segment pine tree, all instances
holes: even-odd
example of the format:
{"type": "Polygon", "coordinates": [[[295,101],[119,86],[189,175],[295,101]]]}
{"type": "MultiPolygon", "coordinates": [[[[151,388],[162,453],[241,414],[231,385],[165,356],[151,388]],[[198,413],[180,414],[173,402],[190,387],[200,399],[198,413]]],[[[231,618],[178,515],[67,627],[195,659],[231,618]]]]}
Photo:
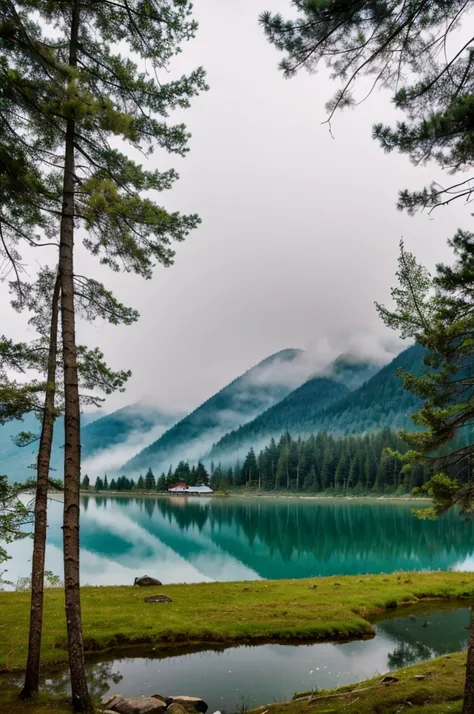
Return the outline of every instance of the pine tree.
{"type": "Polygon", "coordinates": [[[242,478],[243,484],[248,486],[252,485],[257,481],[258,477],[258,468],[256,456],[253,448],[251,448],[246,457],[243,464],[242,469],[242,478]]]}
{"type": "Polygon", "coordinates": [[[157,484],[157,490],[161,492],[165,492],[167,490],[166,477],[166,476],[163,472],[158,479],[157,484]]]}
{"type": "Polygon", "coordinates": [[[82,480],[81,487],[82,489],[87,490],[89,489],[90,485],[90,480],[87,474],[86,473],[82,480]]]}
{"type": "Polygon", "coordinates": [[[105,474],[104,481],[104,490],[108,490],[109,488],[108,479],[107,474],[105,474]]]}
{"type": "MultiPolygon", "coordinates": [[[[147,172],[109,143],[109,137],[118,137],[143,151],[159,146],[182,155],[186,150],[187,135],[182,126],[170,127],[160,120],[170,108],[187,106],[191,97],[206,86],[200,69],[188,77],[166,84],[147,78],[128,57],[137,56],[159,72],[183,42],[193,35],[197,25],[189,18],[191,9],[187,0],[177,3],[130,0],[118,3],[71,0],[47,3],[23,2],[15,4],[4,0],[0,7],[8,32],[3,34],[7,67],[0,80],[2,147],[18,144],[27,147],[30,163],[50,169],[47,184],[57,188],[53,218],[57,218],[63,362],[65,381],[65,443],[64,538],[65,592],[73,705],[77,711],[92,711],[84,669],[79,582],[79,552],[80,422],[76,336],[75,292],[94,292],[98,284],[74,274],[74,224],[82,222],[87,232],[86,246],[115,270],[122,266],[149,278],[155,261],[169,266],[174,253],[168,248],[169,240],[182,240],[198,222],[197,217],[170,214],[141,193],[169,188],[177,175],[173,172],[147,172]],[[128,44],[129,51],[118,55],[113,51],[118,44],[128,44]],[[56,31],[53,38],[43,36],[53,25],[56,31]]],[[[22,236],[16,223],[7,225],[4,246],[22,236]]],[[[39,191],[41,211],[49,208],[39,191]]]]}
{"type": "Polygon", "coordinates": [[[138,481],[137,486],[138,490],[143,491],[145,488],[145,482],[142,475],[140,475],[138,481]]]}
{"type": "Polygon", "coordinates": [[[151,468],[149,468],[145,476],[145,488],[148,492],[149,491],[155,490],[156,486],[155,478],[153,472],[151,468]]]}
{"type": "Polygon", "coordinates": [[[209,486],[210,482],[209,478],[209,474],[203,464],[199,462],[196,468],[196,484],[199,485],[209,486]]]}
{"type": "Polygon", "coordinates": [[[99,477],[97,477],[95,484],[95,491],[103,491],[104,489],[104,484],[101,478],[99,477]]]}
{"type": "MultiPolygon", "coordinates": [[[[354,95],[358,76],[368,74],[376,78],[373,84],[392,90],[395,106],[406,114],[408,121],[397,122],[395,129],[377,123],[372,132],[386,152],[395,150],[407,154],[417,165],[433,159],[443,170],[452,174],[473,166],[474,146],[472,140],[472,91],[474,72],[472,42],[456,32],[463,17],[467,19],[472,8],[472,0],[465,3],[456,0],[440,5],[430,0],[422,3],[398,5],[381,0],[374,11],[367,13],[367,6],[359,0],[348,0],[343,6],[336,0],[295,2],[297,17],[287,21],[278,13],[265,12],[260,19],[268,38],[285,56],[279,66],[287,76],[293,76],[302,68],[313,71],[324,63],[330,67],[333,77],[340,81],[340,87],[327,105],[329,122],[335,111],[357,103],[354,95]],[[440,52],[438,48],[450,46],[450,52],[440,52]]],[[[469,198],[471,194],[471,177],[463,177],[452,185],[433,183],[431,187],[414,192],[401,191],[398,205],[412,212],[416,209],[450,202],[460,197],[469,198]]]]}
{"type": "MultiPolygon", "coordinates": [[[[402,433],[412,448],[406,455],[407,467],[427,462],[434,475],[423,488],[433,497],[434,508],[419,511],[419,516],[435,518],[456,506],[461,516],[472,514],[474,507],[474,485],[470,467],[474,449],[471,426],[474,403],[472,380],[474,365],[474,294],[472,290],[474,283],[473,257],[474,253],[474,235],[459,231],[451,243],[457,259],[453,266],[440,265],[433,280],[425,268],[417,263],[413,255],[406,253],[402,243],[397,274],[399,285],[391,292],[396,304],[394,311],[378,305],[379,312],[387,325],[395,329],[403,329],[405,335],[414,338],[427,350],[424,373],[420,376],[405,372],[403,376],[405,388],[417,394],[423,401],[421,408],[411,417],[419,431],[402,433]]],[[[472,607],[467,662],[463,714],[470,714],[474,709],[474,607],[472,607]]]]}

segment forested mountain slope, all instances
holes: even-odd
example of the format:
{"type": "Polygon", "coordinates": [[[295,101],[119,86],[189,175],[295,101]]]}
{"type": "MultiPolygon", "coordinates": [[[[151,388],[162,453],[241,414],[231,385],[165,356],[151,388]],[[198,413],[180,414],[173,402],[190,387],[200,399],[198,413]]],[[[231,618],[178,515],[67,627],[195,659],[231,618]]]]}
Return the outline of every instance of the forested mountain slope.
{"type": "Polygon", "coordinates": [[[267,358],[233,381],[176,424],[162,436],[127,462],[120,470],[121,473],[136,474],[144,471],[150,467],[156,470],[167,470],[171,464],[184,459],[194,459],[205,455],[213,443],[228,431],[244,423],[285,397],[295,386],[292,368],[302,355],[302,350],[286,349],[267,358]]]}
{"type": "Polygon", "coordinates": [[[300,432],[303,425],[317,418],[325,407],[339,400],[351,392],[344,384],[331,379],[320,376],[309,380],[300,387],[292,392],[284,399],[251,421],[223,436],[211,449],[209,457],[215,460],[234,460],[244,457],[250,446],[257,448],[272,437],[278,437],[287,430],[293,434],[300,432]]]}
{"type": "Polygon", "coordinates": [[[319,430],[345,434],[369,432],[386,427],[397,429],[414,425],[409,416],[421,405],[419,398],[403,389],[402,380],[397,374],[398,369],[421,375],[425,351],[420,345],[413,345],[405,350],[358,389],[327,408],[312,422],[308,422],[304,431],[319,430]]]}
{"type": "Polygon", "coordinates": [[[337,359],[326,372],[329,376],[312,378],[293,391],[283,400],[270,408],[250,422],[227,434],[216,443],[211,450],[209,457],[216,460],[222,459],[226,461],[244,457],[250,446],[258,448],[272,437],[278,437],[286,431],[294,434],[305,433],[312,430],[312,425],[319,419],[322,412],[332,404],[340,402],[345,396],[350,394],[350,390],[358,387],[380,370],[378,365],[360,361],[348,355],[343,355],[337,359]]]}

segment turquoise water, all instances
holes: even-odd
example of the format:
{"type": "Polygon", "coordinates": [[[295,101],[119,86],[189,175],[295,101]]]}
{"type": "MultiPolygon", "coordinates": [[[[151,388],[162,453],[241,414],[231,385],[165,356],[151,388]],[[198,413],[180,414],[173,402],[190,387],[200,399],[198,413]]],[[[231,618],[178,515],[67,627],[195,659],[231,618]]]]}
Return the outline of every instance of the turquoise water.
{"type": "MultiPolygon", "coordinates": [[[[150,647],[133,652],[125,650],[120,655],[110,655],[108,660],[87,664],[90,688],[96,696],[105,697],[112,693],[120,693],[126,696],[138,696],[156,693],[168,696],[176,696],[185,694],[202,697],[209,705],[209,712],[219,711],[236,712],[246,708],[289,699],[297,692],[342,686],[440,655],[464,649],[467,644],[468,609],[417,612],[416,616],[391,619],[378,624],[375,639],[338,644],[328,643],[296,646],[274,645],[212,649],[191,653],[176,651],[172,656],[164,657],[150,647]]],[[[58,692],[67,690],[68,676],[65,672],[45,680],[48,688],[58,692]]]]}
{"type": "MultiPolygon", "coordinates": [[[[462,521],[453,511],[438,521],[423,521],[413,517],[410,503],[351,500],[324,500],[245,498],[119,498],[86,496],[81,498],[81,584],[132,584],[136,576],[147,574],[158,578],[165,583],[284,578],[388,572],[403,570],[445,569],[474,570],[474,523],[462,521]]],[[[60,576],[62,572],[62,503],[54,500],[50,505],[47,568],[60,576]]],[[[30,574],[31,543],[30,539],[12,545],[10,549],[13,559],[7,564],[9,580],[30,574]]]]}

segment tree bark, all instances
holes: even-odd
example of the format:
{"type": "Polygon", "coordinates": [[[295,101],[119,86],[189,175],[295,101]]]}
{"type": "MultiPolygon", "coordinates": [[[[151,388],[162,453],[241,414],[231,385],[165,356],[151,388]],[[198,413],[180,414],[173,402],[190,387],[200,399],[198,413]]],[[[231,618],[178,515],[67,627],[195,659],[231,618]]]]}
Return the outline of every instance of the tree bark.
{"type": "Polygon", "coordinates": [[[464,699],[462,714],[474,714],[474,603],[471,606],[471,617],[469,631],[467,657],[464,699]]]}
{"type": "MultiPolygon", "coordinates": [[[[79,552],[80,428],[80,413],[75,324],[73,256],[74,244],[75,182],[75,118],[69,118],[66,127],[64,180],[63,187],[63,204],[60,231],[59,259],[61,283],[61,307],[65,403],[64,495],[63,532],[65,602],[72,698],[74,710],[78,712],[92,712],[93,708],[89,696],[85,668],[83,646],[80,595],[79,552]]],[[[79,0],[72,0],[71,31],[69,53],[69,67],[77,67],[77,55],[80,17],[79,0]]]]}
{"type": "Polygon", "coordinates": [[[31,605],[28,652],[24,686],[20,696],[28,699],[38,692],[39,686],[41,646],[43,617],[45,555],[47,530],[47,497],[55,414],[56,375],[60,281],[58,272],[54,287],[51,310],[51,321],[44,409],[37,461],[37,478],[35,504],[33,558],[32,557],[31,605]]]}

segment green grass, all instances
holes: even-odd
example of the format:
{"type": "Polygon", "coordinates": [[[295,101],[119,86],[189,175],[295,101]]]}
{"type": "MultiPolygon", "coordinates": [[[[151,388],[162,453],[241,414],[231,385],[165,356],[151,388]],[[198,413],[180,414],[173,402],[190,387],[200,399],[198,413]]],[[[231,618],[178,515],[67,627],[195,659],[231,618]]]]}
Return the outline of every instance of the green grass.
{"type": "MultiPolygon", "coordinates": [[[[114,647],[148,642],[159,643],[224,643],[302,640],[311,641],[331,640],[336,641],[374,635],[372,620],[385,611],[426,598],[466,598],[474,595],[474,573],[402,573],[389,575],[337,577],[317,579],[171,585],[155,588],[119,587],[87,587],[81,589],[85,650],[91,652],[114,647]],[[144,603],[144,595],[163,593],[172,598],[172,604],[144,603]]],[[[29,593],[0,592],[0,672],[20,670],[25,664],[29,615],[29,593]]],[[[59,663],[67,660],[63,591],[59,589],[47,589],[45,597],[45,616],[42,657],[43,663],[59,663]]]]}
{"type": "Polygon", "coordinates": [[[19,690],[6,687],[2,687],[0,691],[0,712],[7,714],[57,714],[58,712],[71,714],[72,710],[70,702],[65,697],[55,697],[43,693],[33,700],[29,701],[20,700],[18,695],[19,690]]]}
{"type": "Polygon", "coordinates": [[[301,714],[309,711],[314,714],[381,714],[460,714],[462,710],[462,700],[464,684],[466,656],[462,652],[406,668],[393,673],[401,681],[381,686],[381,676],[366,681],[332,690],[323,690],[314,693],[314,697],[310,704],[304,699],[271,705],[254,710],[251,714],[262,714],[265,710],[270,714],[301,714]],[[426,677],[422,681],[415,679],[417,675],[426,677]]]}

